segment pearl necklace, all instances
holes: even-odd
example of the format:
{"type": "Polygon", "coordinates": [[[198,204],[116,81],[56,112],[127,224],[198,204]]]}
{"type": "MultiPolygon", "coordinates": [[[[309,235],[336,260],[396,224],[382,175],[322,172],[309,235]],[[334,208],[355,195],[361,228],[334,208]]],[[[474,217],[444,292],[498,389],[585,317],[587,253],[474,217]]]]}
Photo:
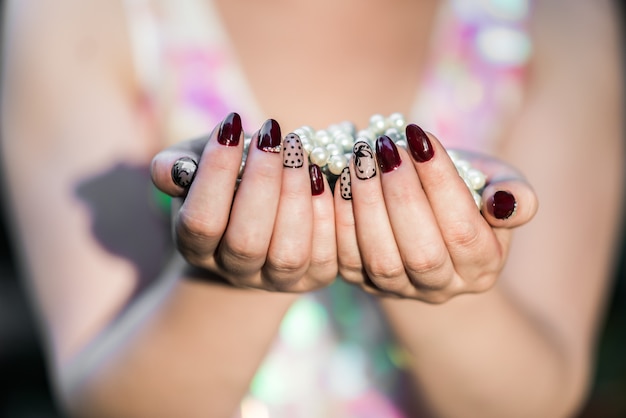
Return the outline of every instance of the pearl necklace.
{"type": "MultiPolygon", "coordinates": [[[[370,116],[368,128],[357,131],[356,127],[351,121],[345,121],[317,131],[306,125],[295,129],[293,133],[298,135],[311,163],[318,165],[329,178],[336,178],[349,163],[355,143],[359,141],[365,141],[374,149],[376,139],[382,135],[386,135],[398,146],[407,149],[407,141],[405,131],[407,125],[405,117],[400,113],[393,113],[387,117],[377,114],[370,116]]],[[[486,184],[486,175],[475,168],[456,151],[446,150],[455,165],[460,176],[464,181],[472,195],[478,207],[482,205],[481,193],[486,184]]],[[[244,157],[241,164],[240,171],[241,175],[245,166],[247,153],[252,137],[246,137],[244,143],[244,157]]]]}

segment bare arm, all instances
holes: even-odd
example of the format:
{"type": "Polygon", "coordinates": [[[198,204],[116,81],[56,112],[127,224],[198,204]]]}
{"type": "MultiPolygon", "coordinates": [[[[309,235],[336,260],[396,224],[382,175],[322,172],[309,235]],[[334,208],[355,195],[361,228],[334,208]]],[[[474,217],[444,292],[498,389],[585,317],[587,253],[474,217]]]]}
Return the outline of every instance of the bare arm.
{"type": "MultiPolygon", "coordinates": [[[[121,166],[146,170],[159,145],[147,117],[143,116],[130,62],[121,2],[69,0],[52,2],[10,1],[7,10],[7,49],[3,87],[3,156],[14,226],[21,240],[21,254],[39,314],[58,391],[66,406],[74,413],[92,416],[157,416],[227,416],[234,410],[269,345],[285,311],[296,296],[235,289],[208,282],[183,278],[181,259],[174,259],[165,273],[144,278],[147,291],[136,294],[143,269],[130,258],[121,256],[116,244],[124,246],[124,241],[103,242],[92,230],[97,210],[107,210],[80,196],[80,187],[92,179],[114,175],[121,166]]],[[[111,207],[128,206],[121,214],[130,214],[134,202],[119,201],[119,190],[107,188],[97,191],[111,207]]],[[[151,232],[134,228],[141,213],[126,224],[128,238],[147,233],[145,245],[153,239],[151,232]]],[[[135,190],[138,195],[149,192],[147,188],[135,190]]]]}
{"type": "Polygon", "coordinates": [[[583,399],[592,367],[594,343],[609,282],[622,194],[623,141],[621,127],[621,81],[617,27],[609,3],[546,1],[537,4],[534,34],[537,40],[528,96],[524,111],[499,155],[524,172],[535,189],[540,203],[536,219],[515,232],[509,260],[501,279],[493,289],[483,294],[461,296],[441,305],[429,305],[408,301],[384,300],[383,304],[400,338],[410,354],[412,374],[435,416],[553,417],[572,415],[583,399]]]}

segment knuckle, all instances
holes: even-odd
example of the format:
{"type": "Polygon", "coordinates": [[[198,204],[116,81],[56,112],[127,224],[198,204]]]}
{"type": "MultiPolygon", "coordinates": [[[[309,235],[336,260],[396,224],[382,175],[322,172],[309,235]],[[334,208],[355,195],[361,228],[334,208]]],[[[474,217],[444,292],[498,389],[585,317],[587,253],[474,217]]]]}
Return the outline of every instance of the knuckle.
{"type": "Polygon", "coordinates": [[[410,276],[420,276],[441,271],[446,264],[448,257],[446,249],[438,246],[428,246],[417,250],[415,256],[405,260],[405,269],[410,276]]]}
{"type": "Polygon", "coordinates": [[[306,265],[306,260],[304,260],[299,257],[287,256],[289,257],[268,257],[266,264],[269,270],[271,270],[276,275],[280,277],[290,277],[302,272],[303,269],[306,265]]]}
{"type": "Polygon", "coordinates": [[[262,264],[265,260],[266,256],[266,251],[263,249],[256,246],[245,240],[238,240],[234,241],[224,242],[220,252],[220,259],[227,268],[231,270],[239,270],[246,266],[262,264]]]}
{"type": "Polygon", "coordinates": [[[482,276],[472,283],[470,287],[473,293],[481,293],[485,292],[489,290],[494,286],[497,281],[497,274],[487,274],[482,276]]]}
{"type": "Polygon", "coordinates": [[[219,236],[223,233],[223,227],[215,217],[206,216],[205,214],[199,214],[196,212],[182,208],[177,215],[176,232],[181,238],[185,240],[189,239],[193,240],[204,241],[219,236]]]}
{"type": "Polygon", "coordinates": [[[363,275],[363,266],[358,258],[346,257],[339,257],[338,266],[339,274],[346,279],[354,277],[359,277],[360,279],[363,275]]]}
{"type": "Polygon", "coordinates": [[[473,222],[469,221],[459,221],[447,229],[446,240],[449,245],[462,248],[471,248],[475,246],[480,242],[482,235],[480,227],[473,222]]]}
{"type": "Polygon", "coordinates": [[[396,279],[405,275],[404,265],[398,262],[397,257],[393,255],[387,255],[383,254],[374,258],[365,264],[365,268],[371,278],[376,281],[388,281],[396,279]]]}

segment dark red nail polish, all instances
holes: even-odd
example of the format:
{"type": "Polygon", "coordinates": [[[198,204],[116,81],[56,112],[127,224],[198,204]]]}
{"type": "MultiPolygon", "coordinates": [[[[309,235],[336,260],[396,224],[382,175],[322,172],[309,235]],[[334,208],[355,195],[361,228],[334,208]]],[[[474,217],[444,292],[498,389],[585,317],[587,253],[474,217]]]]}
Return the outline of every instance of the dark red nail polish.
{"type": "Polygon", "coordinates": [[[515,212],[517,207],[517,203],[515,197],[510,192],[506,191],[497,191],[489,201],[488,204],[488,209],[495,218],[503,220],[510,218],[515,212]]]}
{"type": "Polygon", "coordinates": [[[433,158],[434,154],[434,150],[430,141],[426,133],[418,126],[414,124],[409,124],[406,128],[406,135],[409,149],[413,158],[419,162],[426,162],[433,158]]]}
{"type": "Polygon", "coordinates": [[[376,153],[378,164],[382,172],[385,173],[395,170],[400,166],[402,162],[396,146],[388,136],[382,135],[376,140],[376,153]]]}
{"type": "Polygon", "coordinates": [[[309,172],[310,176],[312,196],[316,196],[322,194],[324,191],[324,186],[323,175],[321,170],[319,166],[315,164],[311,164],[309,167],[309,172]]]}
{"type": "Polygon", "coordinates": [[[257,145],[258,149],[266,152],[279,153],[281,150],[281,143],[282,137],[280,127],[277,121],[272,119],[268,119],[262,126],[259,132],[258,144],[257,145]]]}
{"type": "Polygon", "coordinates": [[[242,125],[240,116],[236,113],[230,113],[222,122],[219,130],[218,137],[218,142],[223,145],[228,146],[237,146],[239,142],[241,136],[242,130],[242,125]]]}

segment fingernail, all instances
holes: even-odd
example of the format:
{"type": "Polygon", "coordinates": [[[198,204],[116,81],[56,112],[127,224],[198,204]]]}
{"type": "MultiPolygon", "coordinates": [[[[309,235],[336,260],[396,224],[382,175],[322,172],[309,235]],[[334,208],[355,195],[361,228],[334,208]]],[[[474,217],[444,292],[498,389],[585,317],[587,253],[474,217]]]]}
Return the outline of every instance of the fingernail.
{"type": "Polygon", "coordinates": [[[182,157],[176,161],[172,167],[171,173],[172,179],[175,184],[183,188],[187,188],[192,182],[196,173],[197,165],[196,161],[188,157],[182,157]]]}
{"type": "Polygon", "coordinates": [[[242,125],[240,116],[236,113],[230,113],[222,122],[219,130],[218,137],[218,141],[221,145],[230,146],[237,146],[239,142],[242,131],[242,125]]]}
{"type": "Polygon", "coordinates": [[[354,165],[356,173],[355,173],[358,178],[363,180],[375,177],[377,172],[374,154],[370,146],[364,141],[357,141],[353,148],[353,153],[354,165]]]}
{"type": "Polygon", "coordinates": [[[400,166],[402,162],[396,146],[388,136],[382,135],[376,140],[376,154],[379,167],[383,173],[387,173],[396,169],[400,166]]]}
{"type": "Polygon", "coordinates": [[[426,133],[418,126],[414,124],[409,124],[406,128],[406,135],[408,144],[412,157],[419,162],[426,162],[433,158],[434,154],[434,150],[426,133]]]}
{"type": "Polygon", "coordinates": [[[293,168],[297,168],[302,167],[304,162],[304,158],[302,144],[300,138],[297,134],[291,133],[285,137],[283,148],[283,163],[284,167],[293,168]]]}
{"type": "Polygon", "coordinates": [[[277,121],[272,119],[268,119],[262,126],[259,132],[259,136],[257,145],[258,149],[259,149],[265,152],[278,153],[281,151],[281,141],[282,137],[280,127],[277,121]]]}
{"type": "Polygon", "coordinates": [[[342,171],[340,177],[340,187],[341,197],[345,200],[352,200],[351,186],[351,182],[350,173],[349,167],[345,167],[342,171]]]}
{"type": "Polygon", "coordinates": [[[309,167],[309,172],[310,176],[312,196],[316,196],[322,194],[324,191],[324,186],[323,175],[321,170],[319,166],[315,164],[311,164],[309,167]]]}
{"type": "Polygon", "coordinates": [[[510,218],[515,212],[517,207],[517,203],[514,195],[507,191],[497,191],[493,196],[488,202],[488,209],[493,216],[498,219],[503,220],[510,218]]]}

